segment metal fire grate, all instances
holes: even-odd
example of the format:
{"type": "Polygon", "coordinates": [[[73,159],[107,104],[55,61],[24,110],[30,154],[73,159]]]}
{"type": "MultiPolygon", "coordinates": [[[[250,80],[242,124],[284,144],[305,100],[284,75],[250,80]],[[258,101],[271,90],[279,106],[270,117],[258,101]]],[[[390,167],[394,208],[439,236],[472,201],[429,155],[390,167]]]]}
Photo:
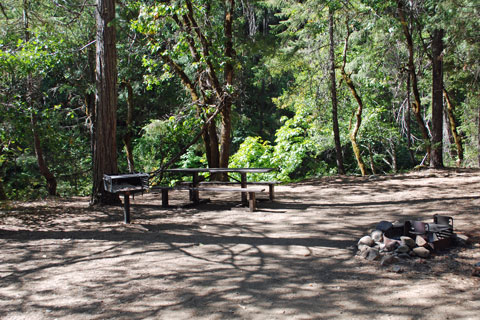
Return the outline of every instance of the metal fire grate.
{"type": "Polygon", "coordinates": [[[104,174],[103,180],[104,182],[104,189],[108,192],[112,193],[127,192],[140,192],[148,189],[149,185],[149,175],[145,173],[134,173],[132,174],[128,174],[110,175],[104,174]]]}
{"type": "Polygon", "coordinates": [[[414,239],[417,237],[422,237],[432,250],[442,250],[451,245],[452,238],[454,234],[453,229],[453,218],[448,216],[434,215],[433,223],[428,223],[421,221],[409,220],[399,224],[389,226],[384,232],[384,238],[385,246],[392,242],[400,242],[400,236],[408,236],[414,239]]]}

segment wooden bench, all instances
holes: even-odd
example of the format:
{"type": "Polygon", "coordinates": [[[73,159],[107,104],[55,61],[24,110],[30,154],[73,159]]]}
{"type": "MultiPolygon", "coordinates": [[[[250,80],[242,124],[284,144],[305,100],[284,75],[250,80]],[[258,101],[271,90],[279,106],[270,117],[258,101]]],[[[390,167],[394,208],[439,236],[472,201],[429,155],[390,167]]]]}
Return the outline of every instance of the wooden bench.
{"type": "MultiPolygon", "coordinates": [[[[249,181],[246,186],[251,185],[267,185],[269,189],[269,200],[272,201],[274,200],[274,186],[280,183],[276,181],[249,181]]],[[[198,185],[241,185],[241,181],[202,181],[198,183],[200,184],[198,185]]],[[[179,185],[184,186],[192,186],[192,182],[183,182],[179,185]]]]}
{"type": "MultiPolygon", "coordinates": [[[[227,187],[229,188],[221,187],[196,187],[196,188],[186,185],[180,185],[173,187],[155,187],[151,188],[151,192],[155,192],[156,190],[160,190],[162,195],[162,207],[168,207],[168,191],[173,190],[187,190],[191,192],[196,191],[227,192],[240,192],[248,194],[249,210],[252,212],[256,210],[256,193],[265,191],[265,189],[257,187],[255,188],[227,187]]],[[[191,195],[191,199],[194,203],[198,203],[200,199],[192,199],[191,195]]]]}

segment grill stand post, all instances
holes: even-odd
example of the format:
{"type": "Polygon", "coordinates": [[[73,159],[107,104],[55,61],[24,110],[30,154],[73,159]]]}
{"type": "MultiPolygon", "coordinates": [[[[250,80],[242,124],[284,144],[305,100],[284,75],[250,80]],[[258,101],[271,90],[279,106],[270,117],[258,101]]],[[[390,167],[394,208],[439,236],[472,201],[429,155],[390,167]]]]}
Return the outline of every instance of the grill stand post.
{"type": "Polygon", "coordinates": [[[124,192],[124,223],[129,224],[131,220],[130,219],[130,201],[129,197],[130,193],[131,192],[128,191],[124,192]]]}

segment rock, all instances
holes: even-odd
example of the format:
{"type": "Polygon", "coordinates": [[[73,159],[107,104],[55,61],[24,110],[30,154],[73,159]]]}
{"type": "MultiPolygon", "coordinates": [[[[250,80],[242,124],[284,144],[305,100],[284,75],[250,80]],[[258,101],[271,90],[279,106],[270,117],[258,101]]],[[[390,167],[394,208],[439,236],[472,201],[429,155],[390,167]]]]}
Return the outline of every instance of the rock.
{"type": "Polygon", "coordinates": [[[368,253],[369,255],[370,247],[367,246],[367,249],[363,251],[360,251],[359,254],[362,258],[367,259],[368,253]]]}
{"type": "Polygon", "coordinates": [[[405,259],[403,260],[409,259],[412,257],[407,253],[401,253],[396,256],[400,259],[405,259]]]}
{"type": "Polygon", "coordinates": [[[378,260],[380,258],[380,254],[378,250],[376,249],[370,248],[368,251],[368,253],[366,259],[370,261],[378,260]]]}
{"type": "Polygon", "coordinates": [[[411,238],[407,236],[401,236],[400,238],[402,245],[405,245],[409,247],[410,248],[412,248],[416,246],[416,242],[411,238]]]}
{"type": "Polygon", "coordinates": [[[479,262],[475,264],[473,269],[472,272],[472,276],[475,276],[480,277],[480,262],[479,262]]]}
{"type": "Polygon", "coordinates": [[[394,241],[391,242],[387,244],[386,243],[385,250],[389,251],[393,251],[399,246],[398,242],[394,241]]]}
{"type": "Polygon", "coordinates": [[[363,244],[359,244],[358,247],[358,251],[363,252],[369,249],[370,247],[367,245],[363,244]]]}
{"type": "Polygon", "coordinates": [[[376,242],[382,242],[383,240],[383,232],[379,230],[374,230],[371,234],[371,238],[376,242]]]}
{"type": "Polygon", "coordinates": [[[404,271],[403,270],[402,267],[398,265],[394,265],[392,268],[392,271],[396,273],[400,273],[404,271]]]}
{"type": "Polygon", "coordinates": [[[396,261],[396,257],[391,254],[389,254],[382,257],[380,262],[381,266],[387,266],[395,262],[396,261]]]}
{"type": "Polygon", "coordinates": [[[358,245],[359,245],[363,244],[368,246],[370,247],[374,245],[375,243],[375,241],[369,236],[365,236],[363,237],[358,241],[358,245]]]}
{"type": "Polygon", "coordinates": [[[422,236],[418,235],[417,234],[415,242],[418,247],[423,247],[427,246],[427,242],[422,236]]]}
{"type": "Polygon", "coordinates": [[[385,244],[381,242],[376,242],[376,246],[374,246],[379,248],[379,250],[383,251],[381,250],[385,250],[385,244]]]}
{"type": "Polygon", "coordinates": [[[411,250],[419,257],[424,258],[428,258],[430,255],[430,251],[427,249],[423,247],[418,247],[411,250]]]}
{"type": "Polygon", "coordinates": [[[391,223],[387,221],[380,221],[376,226],[376,230],[378,230],[384,232],[388,230],[393,226],[392,223],[391,223]]]}
{"type": "Polygon", "coordinates": [[[400,254],[401,253],[407,253],[411,250],[410,249],[407,245],[401,245],[394,251],[400,254]]]}

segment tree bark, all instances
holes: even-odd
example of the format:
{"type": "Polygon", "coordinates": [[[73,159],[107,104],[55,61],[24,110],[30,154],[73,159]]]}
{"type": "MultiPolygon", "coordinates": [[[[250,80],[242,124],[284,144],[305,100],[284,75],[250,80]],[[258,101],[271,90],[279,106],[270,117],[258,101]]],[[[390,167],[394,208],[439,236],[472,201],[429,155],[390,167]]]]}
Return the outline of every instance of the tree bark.
{"type": "MultiPolygon", "coordinates": [[[[233,37],[233,16],[235,4],[235,0],[225,0],[226,10],[224,23],[225,43],[225,56],[226,60],[224,72],[225,89],[224,96],[220,102],[224,104],[221,113],[221,126],[220,145],[219,166],[223,168],[228,168],[228,164],[230,155],[231,141],[231,134],[232,128],[231,119],[232,97],[228,91],[233,85],[234,68],[233,63],[234,58],[233,37]]],[[[225,173],[225,179],[228,179],[225,173]]]]}
{"type": "Polygon", "coordinates": [[[342,76],[344,80],[351,92],[358,105],[357,109],[352,116],[356,118],[355,124],[352,129],[352,121],[350,124],[350,139],[352,146],[353,151],[357,161],[358,166],[363,177],[367,173],[365,164],[362,158],[360,148],[357,141],[357,137],[361,124],[362,120],[363,102],[361,98],[358,94],[354,84],[349,74],[346,73],[345,69],[346,63],[346,59],[348,48],[348,40],[350,35],[350,31],[347,22],[347,34],[345,38],[345,42],[343,56],[343,63],[341,69],[342,76]]]}
{"type": "Polygon", "coordinates": [[[462,165],[464,157],[463,153],[463,144],[461,136],[458,133],[456,121],[455,116],[455,107],[453,103],[447,90],[443,87],[443,92],[445,99],[447,103],[447,108],[446,108],[450,130],[452,134],[456,148],[457,153],[457,157],[456,163],[459,168],[462,165]]]}
{"type": "Polygon", "coordinates": [[[116,204],[120,202],[118,195],[109,193],[104,190],[103,177],[104,174],[118,174],[117,159],[116,129],[117,93],[117,72],[116,35],[115,28],[112,22],[115,17],[115,0],[97,0],[96,14],[97,32],[96,55],[96,105],[94,129],[93,185],[92,204],[116,204]]]}
{"type": "Polygon", "coordinates": [[[411,102],[410,98],[411,88],[411,75],[412,74],[408,73],[407,78],[407,117],[406,121],[407,133],[407,145],[409,152],[410,157],[413,167],[416,163],[414,154],[412,148],[412,144],[411,123],[411,102]]]}
{"type": "Polygon", "coordinates": [[[329,40],[330,46],[329,50],[330,70],[330,84],[332,104],[332,122],[333,128],[336,157],[337,168],[339,174],[345,174],[345,171],[343,161],[343,155],[340,138],[338,119],[338,104],[336,84],[335,58],[334,51],[335,46],[334,39],[334,13],[332,9],[329,9],[329,40]]]}
{"type": "Polygon", "coordinates": [[[42,174],[46,181],[48,194],[51,196],[57,196],[57,182],[55,177],[48,167],[46,163],[43,155],[43,151],[39,134],[37,128],[37,117],[34,110],[32,111],[31,118],[31,126],[33,135],[34,143],[34,148],[40,173],[42,174]]]}
{"type": "Polygon", "coordinates": [[[426,148],[426,152],[428,157],[430,157],[431,151],[430,139],[428,131],[421,113],[421,103],[420,96],[418,88],[418,82],[414,60],[414,52],[413,39],[404,13],[405,9],[402,0],[397,0],[398,10],[399,17],[401,22],[405,37],[406,37],[407,47],[409,53],[408,64],[408,69],[411,77],[411,81],[414,97],[413,107],[412,110],[415,116],[417,122],[419,126],[426,148]]]}
{"type": "Polygon", "coordinates": [[[434,168],[444,168],[443,159],[443,64],[442,59],[444,30],[440,29],[436,29],[433,33],[432,50],[432,137],[431,160],[430,166],[434,168]]]}
{"type": "Polygon", "coordinates": [[[127,112],[126,127],[127,127],[125,135],[123,137],[125,148],[127,160],[128,169],[131,174],[135,171],[133,155],[132,139],[133,135],[133,113],[134,109],[133,96],[133,88],[129,82],[123,82],[127,90],[127,112]]]}
{"type": "Polygon", "coordinates": [[[7,197],[4,189],[3,182],[3,181],[0,177],[0,201],[8,200],[7,199],[7,197]]]}

